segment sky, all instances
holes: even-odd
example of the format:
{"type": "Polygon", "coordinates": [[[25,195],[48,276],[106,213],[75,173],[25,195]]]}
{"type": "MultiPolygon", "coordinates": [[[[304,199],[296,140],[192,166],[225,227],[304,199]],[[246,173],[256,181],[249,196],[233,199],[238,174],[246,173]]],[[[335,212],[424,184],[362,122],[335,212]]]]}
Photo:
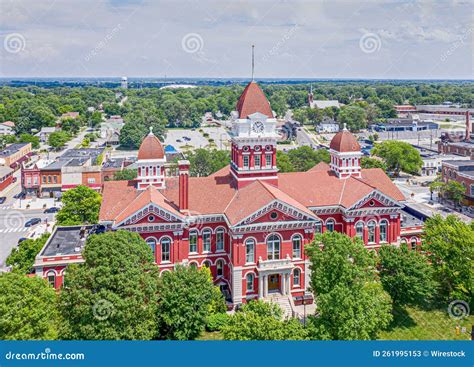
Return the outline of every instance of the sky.
{"type": "Polygon", "coordinates": [[[255,78],[348,78],[379,79],[472,79],[474,74],[473,20],[474,0],[432,0],[424,1],[382,0],[361,1],[355,0],[333,1],[265,0],[242,1],[232,0],[154,0],[0,0],[0,77],[187,77],[216,78],[251,77],[251,45],[255,45],[255,78]]]}

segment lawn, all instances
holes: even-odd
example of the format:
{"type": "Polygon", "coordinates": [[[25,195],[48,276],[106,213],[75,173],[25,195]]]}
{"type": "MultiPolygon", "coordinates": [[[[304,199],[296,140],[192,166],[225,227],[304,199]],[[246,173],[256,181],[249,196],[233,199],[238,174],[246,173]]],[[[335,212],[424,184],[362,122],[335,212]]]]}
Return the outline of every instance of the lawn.
{"type": "Polygon", "coordinates": [[[389,329],[380,333],[379,338],[386,340],[470,340],[471,325],[474,325],[474,315],[462,320],[456,320],[449,317],[446,310],[421,310],[410,306],[405,308],[396,308],[393,322],[389,329]],[[456,336],[456,325],[461,328],[465,327],[466,329],[464,333],[461,332],[456,336]]]}

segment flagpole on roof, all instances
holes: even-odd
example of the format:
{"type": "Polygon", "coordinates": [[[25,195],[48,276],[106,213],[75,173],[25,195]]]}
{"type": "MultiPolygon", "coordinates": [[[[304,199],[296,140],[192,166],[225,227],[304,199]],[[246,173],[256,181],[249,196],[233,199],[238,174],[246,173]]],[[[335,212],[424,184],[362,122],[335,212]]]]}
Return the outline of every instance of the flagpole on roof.
{"type": "Polygon", "coordinates": [[[252,45],[252,76],[251,81],[254,81],[254,47],[256,46],[252,45]]]}

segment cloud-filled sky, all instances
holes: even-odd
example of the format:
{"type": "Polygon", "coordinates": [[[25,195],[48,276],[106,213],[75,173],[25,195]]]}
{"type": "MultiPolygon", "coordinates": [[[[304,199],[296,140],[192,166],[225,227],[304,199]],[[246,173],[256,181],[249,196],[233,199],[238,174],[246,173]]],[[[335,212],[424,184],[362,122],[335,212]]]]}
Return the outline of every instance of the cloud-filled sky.
{"type": "Polygon", "coordinates": [[[473,14],[474,2],[470,0],[438,0],[416,1],[390,0],[331,0],[256,0],[250,1],[218,0],[0,0],[0,77],[47,77],[58,76],[89,77],[112,76],[147,77],[211,77],[215,78],[248,77],[251,72],[251,45],[255,43],[255,74],[257,78],[325,78],[472,79],[474,58],[473,35],[473,14]]]}

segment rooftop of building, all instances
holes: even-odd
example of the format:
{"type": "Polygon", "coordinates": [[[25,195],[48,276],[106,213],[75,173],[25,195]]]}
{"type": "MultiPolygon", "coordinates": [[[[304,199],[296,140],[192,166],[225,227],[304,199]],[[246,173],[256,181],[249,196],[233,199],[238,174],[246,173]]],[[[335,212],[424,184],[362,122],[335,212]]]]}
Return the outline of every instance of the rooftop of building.
{"type": "Polygon", "coordinates": [[[402,229],[403,228],[421,226],[422,226],[424,222],[428,217],[422,213],[413,208],[409,207],[406,207],[401,210],[400,224],[402,229]]]}
{"type": "Polygon", "coordinates": [[[108,169],[117,168],[121,168],[124,163],[126,159],[124,158],[113,158],[115,159],[110,159],[107,161],[102,165],[102,169],[108,169]]]}
{"type": "Polygon", "coordinates": [[[252,80],[246,87],[240,97],[237,103],[237,110],[239,119],[244,119],[253,114],[258,112],[270,118],[273,118],[273,112],[268,101],[268,100],[260,87],[256,82],[252,80]]]}
{"type": "Polygon", "coordinates": [[[80,255],[85,245],[85,242],[88,236],[97,230],[97,226],[91,225],[85,225],[81,226],[74,226],[56,227],[52,234],[46,243],[39,255],[43,257],[49,257],[71,255],[80,255]]]}
{"type": "Polygon", "coordinates": [[[338,100],[314,100],[310,102],[310,107],[312,108],[316,108],[314,107],[321,109],[332,107],[340,108],[341,105],[338,100]]]}
{"type": "Polygon", "coordinates": [[[460,168],[461,167],[472,167],[470,168],[474,169],[474,160],[448,160],[450,161],[443,162],[443,165],[460,168]]]}
{"type": "Polygon", "coordinates": [[[2,178],[13,172],[13,169],[9,168],[11,167],[4,166],[0,166],[0,178],[2,178]]]}
{"type": "Polygon", "coordinates": [[[15,143],[9,145],[2,150],[0,152],[0,156],[9,156],[16,153],[22,149],[24,147],[32,143],[15,143]]]}

